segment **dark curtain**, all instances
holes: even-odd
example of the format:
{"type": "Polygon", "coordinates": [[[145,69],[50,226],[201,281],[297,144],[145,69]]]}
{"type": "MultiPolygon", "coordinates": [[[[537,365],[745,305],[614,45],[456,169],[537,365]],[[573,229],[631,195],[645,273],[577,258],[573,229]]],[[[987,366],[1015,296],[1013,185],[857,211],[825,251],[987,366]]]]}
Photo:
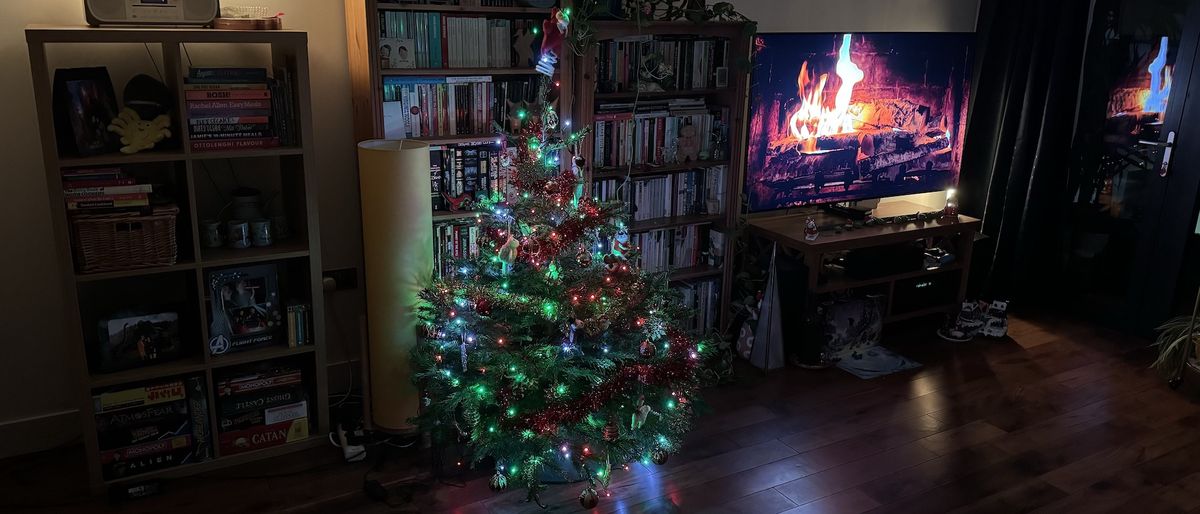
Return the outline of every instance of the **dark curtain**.
{"type": "Polygon", "coordinates": [[[1038,293],[1053,286],[1063,217],[1068,205],[1068,172],[1091,0],[982,0],[980,8],[976,68],[971,116],[964,145],[963,168],[959,187],[961,212],[983,219],[982,232],[990,238],[977,245],[972,276],[972,289],[982,297],[1020,299],[1027,304],[1051,296],[1038,293]]]}

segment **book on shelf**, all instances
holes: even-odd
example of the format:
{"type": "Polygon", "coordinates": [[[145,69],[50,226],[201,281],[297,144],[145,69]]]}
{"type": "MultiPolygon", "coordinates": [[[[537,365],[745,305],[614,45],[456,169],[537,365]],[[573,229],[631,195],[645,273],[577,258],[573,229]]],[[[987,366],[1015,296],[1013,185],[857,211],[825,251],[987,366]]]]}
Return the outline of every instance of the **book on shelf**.
{"type": "Polygon", "coordinates": [[[451,207],[449,199],[463,199],[463,206],[468,199],[472,203],[480,200],[499,197],[502,202],[512,200],[516,192],[507,174],[502,172],[500,164],[502,149],[501,145],[496,143],[456,144],[430,147],[430,174],[432,206],[435,211],[445,211],[451,207]]]}
{"type": "Polygon", "coordinates": [[[535,78],[514,78],[496,81],[490,76],[418,77],[400,77],[390,76],[384,78],[383,94],[384,134],[390,138],[411,138],[439,136],[484,135],[494,133],[493,122],[508,127],[510,115],[515,116],[514,108],[535,94],[538,82],[535,78]]]}
{"type": "Polygon", "coordinates": [[[379,30],[378,53],[381,69],[421,68],[426,69],[459,68],[501,68],[533,66],[542,39],[538,34],[542,20],[530,19],[490,18],[483,16],[463,15],[435,12],[419,12],[395,10],[380,10],[379,15],[379,30]]]}
{"type": "Polygon", "coordinates": [[[211,442],[205,381],[201,375],[142,386],[118,386],[96,396],[96,430],[103,475],[107,479],[121,478],[157,469],[206,460],[211,457],[211,442]]]}
{"type": "Polygon", "coordinates": [[[293,146],[297,143],[294,100],[291,73],[287,68],[277,67],[273,76],[268,75],[267,68],[210,68],[192,67],[185,79],[184,90],[188,121],[188,130],[192,151],[210,151],[269,148],[282,145],[293,146]]]}
{"type": "Polygon", "coordinates": [[[729,112],[727,108],[709,109],[702,99],[664,99],[641,101],[635,107],[633,103],[609,102],[600,104],[595,114],[593,127],[594,141],[592,164],[601,168],[620,168],[630,166],[657,166],[681,163],[691,160],[708,160],[724,158],[728,153],[727,140],[729,112]]]}
{"type": "Polygon", "coordinates": [[[129,176],[119,167],[67,170],[62,173],[62,181],[65,204],[68,211],[83,211],[96,209],[137,208],[149,206],[154,188],[152,184],[138,183],[137,179],[129,176]]]}
{"type": "Polygon", "coordinates": [[[682,91],[728,87],[730,43],[727,38],[686,36],[648,36],[602,41],[598,43],[597,68],[597,91],[602,93],[642,91],[682,91]],[[654,68],[652,73],[645,71],[650,67],[654,68]]]}
{"type": "Polygon", "coordinates": [[[679,216],[723,214],[725,199],[725,186],[726,166],[715,166],[652,177],[634,177],[627,182],[622,178],[593,180],[592,196],[601,202],[624,201],[629,209],[631,221],[644,221],[679,216]]]}
{"type": "Polygon", "coordinates": [[[312,335],[310,314],[311,310],[309,305],[299,304],[288,305],[286,310],[288,329],[287,336],[289,349],[313,344],[312,335]]]}
{"type": "Polygon", "coordinates": [[[682,328],[689,331],[702,331],[718,328],[718,312],[720,308],[720,283],[714,279],[701,281],[685,282],[675,286],[675,290],[680,294],[683,308],[691,310],[694,314],[693,318],[682,320],[682,328]]]}
{"type": "Polygon", "coordinates": [[[435,241],[434,248],[435,272],[439,277],[454,274],[456,262],[461,259],[478,257],[480,246],[479,242],[480,232],[479,226],[474,223],[448,223],[435,226],[435,241]]]}

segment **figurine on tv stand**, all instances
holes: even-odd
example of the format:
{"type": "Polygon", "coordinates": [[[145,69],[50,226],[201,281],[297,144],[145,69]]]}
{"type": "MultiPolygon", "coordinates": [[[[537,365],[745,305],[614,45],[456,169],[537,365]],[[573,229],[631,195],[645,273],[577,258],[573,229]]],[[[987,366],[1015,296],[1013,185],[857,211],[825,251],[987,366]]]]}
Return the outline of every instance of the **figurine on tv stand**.
{"type": "Polygon", "coordinates": [[[819,237],[819,233],[815,219],[810,217],[805,220],[805,240],[810,241],[815,241],[819,237]]]}

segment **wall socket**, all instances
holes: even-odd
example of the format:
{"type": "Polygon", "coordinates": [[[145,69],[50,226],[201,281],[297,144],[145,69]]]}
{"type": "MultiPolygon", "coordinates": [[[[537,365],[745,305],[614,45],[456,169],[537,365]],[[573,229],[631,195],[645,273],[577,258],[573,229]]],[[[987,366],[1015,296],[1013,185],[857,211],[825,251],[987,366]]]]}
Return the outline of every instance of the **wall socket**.
{"type": "Polygon", "coordinates": [[[346,269],[327,270],[322,273],[326,283],[332,280],[335,286],[333,290],[337,291],[357,289],[358,285],[358,276],[356,268],[344,268],[346,269]]]}

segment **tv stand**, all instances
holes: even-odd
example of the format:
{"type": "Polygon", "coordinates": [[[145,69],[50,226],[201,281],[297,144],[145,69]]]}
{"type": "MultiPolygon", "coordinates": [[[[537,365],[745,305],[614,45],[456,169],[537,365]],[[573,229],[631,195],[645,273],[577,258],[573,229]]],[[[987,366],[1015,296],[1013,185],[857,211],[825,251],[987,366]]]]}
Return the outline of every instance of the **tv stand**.
{"type": "Polygon", "coordinates": [[[821,330],[817,307],[822,298],[831,294],[854,290],[881,294],[885,297],[883,321],[889,323],[930,315],[956,312],[965,298],[974,240],[980,226],[980,220],[964,215],[948,218],[939,217],[928,221],[914,220],[912,215],[933,210],[908,202],[892,202],[880,206],[876,211],[878,217],[898,219],[894,222],[846,227],[848,219],[826,213],[812,215],[798,214],[756,218],[747,223],[750,233],[794,251],[802,262],[798,287],[787,293],[801,295],[799,302],[791,303],[802,305],[802,312],[783,313],[785,318],[802,313],[802,336],[788,335],[786,340],[799,341],[799,356],[820,353],[821,330]],[[953,243],[955,260],[934,269],[909,269],[887,274],[867,277],[848,276],[825,264],[828,256],[848,251],[863,251],[930,238],[947,238],[953,243]],[[911,293],[914,288],[922,288],[935,283],[940,285],[941,295],[916,299],[911,293]],[[807,240],[805,233],[806,218],[815,217],[818,227],[839,227],[820,230],[816,240],[807,240]]]}

